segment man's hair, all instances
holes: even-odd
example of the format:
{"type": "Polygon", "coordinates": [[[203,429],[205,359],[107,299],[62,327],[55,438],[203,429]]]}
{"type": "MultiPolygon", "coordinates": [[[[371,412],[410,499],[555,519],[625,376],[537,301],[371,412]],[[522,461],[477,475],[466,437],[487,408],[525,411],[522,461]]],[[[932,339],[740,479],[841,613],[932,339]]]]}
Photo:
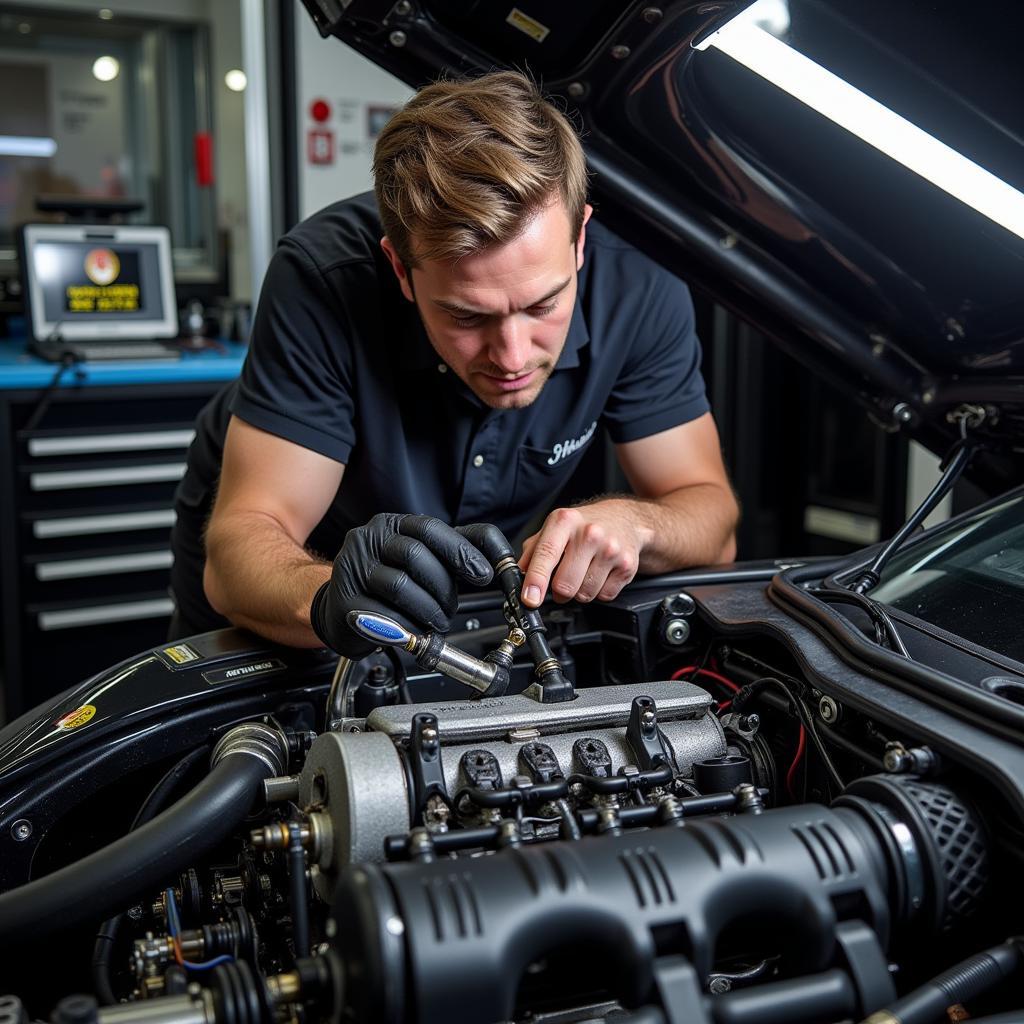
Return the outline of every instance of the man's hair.
{"type": "Polygon", "coordinates": [[[388,122],[378,138],[374,154],[375,191],[383,227],[407,269],[424,260],[452,260],[517,238],[531,217],[559,197],[564,203],[571,226],[570,243],[577,237],[583,222],[587,182],[585,158],[578,136],[566,117],[545,99],[537,85],[523,74],[509,71],[492,73],[475,79],[437,82],[422,89],[388,122]]]}

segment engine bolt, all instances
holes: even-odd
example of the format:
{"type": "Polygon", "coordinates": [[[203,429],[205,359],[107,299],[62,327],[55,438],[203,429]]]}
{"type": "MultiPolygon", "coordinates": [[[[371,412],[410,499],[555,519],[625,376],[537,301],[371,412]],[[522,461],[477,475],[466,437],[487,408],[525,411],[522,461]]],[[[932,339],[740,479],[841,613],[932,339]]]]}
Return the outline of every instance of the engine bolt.
{"type": "Polygon", "coordinates": [[[400,30],[396,30],[390,33],[389,38],[390,43],[397,48],[404,47],[407,41],[406,33],[400,30]]]}
{"type": "Polygon", "coordinates": [[[21,842],[27,840],[32,835],[33,829],[31,823],[26,819],[20,819],[12,825],[11,833],[13,838],[16,842],[21,842]]]}
{"type": "Polygon", "coordinates": [[[653,726],[656,722],[656,717],[653,711],[648,710],[643,712],[641,718],[641,722],[644,727],[649,728],[653,726]]]}
{"type": "Polygon", "coordinates": [[[733,790],[736,800],[736,810],[740,813],[762,814],[764,810],[764,803],[756,787],[750,783],[742,783],[733,790]]]}
{"type": "Polygon", "coordinates": [[[689,624],[685,619],[679,618],[672,618],[666,623],[665,630],[665,639],[667,643],[674,646],[678,646],[683,644],[689,639],[690,633],[690,628],[689,624]]]}
{"type": "Polygon", "coordinates": [[[412,9],[411,3],[406,0],[399,0],[399,2],[395,5],[394,12],[398,17],[404,17],[410,14],[412,9]]]}
{"type": "Polygon", "coordinates": [[[731,984],[730,979],[718,976],[711,979],[709,987],[712,994],[721,995],[731,991],[731,984]]]}
{"type": "Polygon", "coordinates": [[[830,697],[824,695],[820,698],[818,708],[820,717],[826,724],[832,724],[838,721],[840,717],[840,709],[838,704],[830,697]]]}

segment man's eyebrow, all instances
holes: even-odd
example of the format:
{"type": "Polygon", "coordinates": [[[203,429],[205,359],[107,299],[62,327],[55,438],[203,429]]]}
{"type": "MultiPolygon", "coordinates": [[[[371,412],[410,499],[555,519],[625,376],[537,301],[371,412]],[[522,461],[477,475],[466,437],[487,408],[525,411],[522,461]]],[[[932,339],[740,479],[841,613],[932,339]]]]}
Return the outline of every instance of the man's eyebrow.
{"type": "MultiPolygon", "coordinates": [[[[484,316],[491,315],[489,312],[470,308],[459,303],[443,299],[433,299],[434,304],[454,314],[465,315],[480,315],[484,316]]],[[[542,305],[552,299],[565,289],[572,280],[571,275],[543,296],[529,303],[521,308],[531,308],[542,305]]]]}

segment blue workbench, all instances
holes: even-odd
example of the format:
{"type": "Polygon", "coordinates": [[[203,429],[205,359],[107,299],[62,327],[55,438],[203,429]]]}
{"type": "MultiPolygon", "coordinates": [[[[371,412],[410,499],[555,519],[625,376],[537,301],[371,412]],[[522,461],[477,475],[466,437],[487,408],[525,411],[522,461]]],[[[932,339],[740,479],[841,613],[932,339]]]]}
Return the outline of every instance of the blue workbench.
{"type": "MultiPolygon", "coordinates": [[[[58,386],[65,388],[145,384],[164,384],[200,381],[228,381],[238,376],[248,346],[233,342],[221,342],[224,352],[211,348],[194,351],[183,351],[181,358],[173,361],[153,360],[87,362],[65,369],[58,386]]],[[[50,385],[58,366],[27,352],[24,338],[0,339],[0,390],[15,390],[44,388],[50,385]]]]}

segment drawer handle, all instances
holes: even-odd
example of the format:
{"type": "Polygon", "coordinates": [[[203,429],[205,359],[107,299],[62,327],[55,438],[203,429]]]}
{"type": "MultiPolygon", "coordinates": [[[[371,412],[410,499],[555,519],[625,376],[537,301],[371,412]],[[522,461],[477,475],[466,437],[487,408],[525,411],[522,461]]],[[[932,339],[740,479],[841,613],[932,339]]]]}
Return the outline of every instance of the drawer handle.
{"type": "Polygon", "coordinates": [[[168,568],[172,565],[173,556],[169,549],[156,551],[97,557],[51,561],[38,563],[35,567],[35,573],[38,580],[45,581],[80,578],[96,575],[109,575],[124,572],[137,572],[168,568]]]}
{"type": "Polygon", "coordinates": [[[30,438],[27,445],[28,453],[33,456],[55,456],[73,454],[91,454],[158,449],[186,448],[194,438],[196,432],[191,429],[137,432],[103,435],[30,438]]]}
{"type": "Polygon", "coordinates": [[[37,520],[32,523],[32,532],[35,537],[41,539],[159,528],[173,526],[177,515],[172,508],[148,511],[61,518],[57,519],[37,520]]]}
{"type": "Polygon", "coordinates": [[[186,469],[186,463],[169,463],[148,465],[98,469],[31,473],[29,477],[30,487],[33,491],[67,490],[84,487],[113,486],[149,482],[174,481],[182,479],[186,469]]]}
{"type": "Polygon", "coordinates": [[[135,620],[168,616],[174,611],[174,601],[169,598],[159,598],[126,603],[42,612],[37,614],[37,626],[42,631],[50,631],[86,625],[100,625],[135,620]]]}

